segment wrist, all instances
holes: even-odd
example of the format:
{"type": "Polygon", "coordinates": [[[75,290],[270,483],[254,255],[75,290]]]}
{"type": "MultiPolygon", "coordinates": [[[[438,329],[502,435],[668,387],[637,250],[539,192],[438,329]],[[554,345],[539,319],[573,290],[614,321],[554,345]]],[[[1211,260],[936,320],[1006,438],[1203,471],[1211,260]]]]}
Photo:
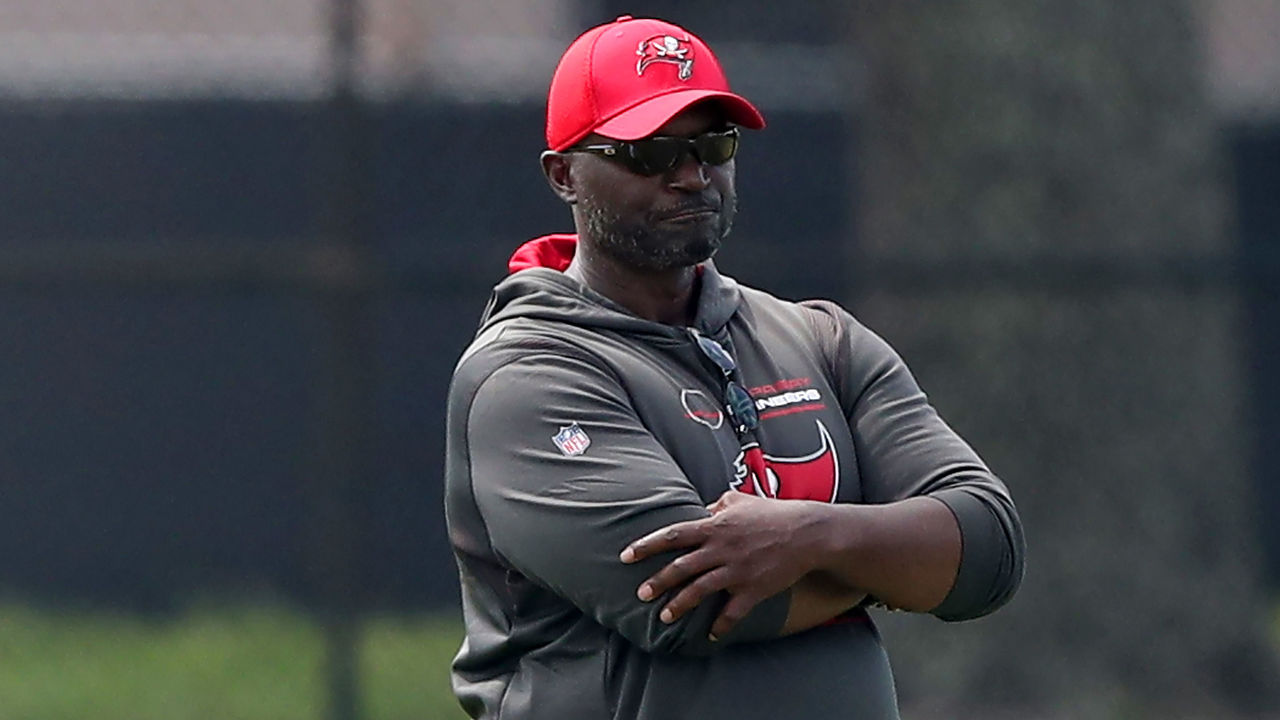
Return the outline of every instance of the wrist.
{"type": "Polygon", "coordinates": [[[825,504],[815,503],[818,507],[814,513],[814,524],[815,540],[812,570],[823,574],[846,585],[857,586],[855,578],[848,577],[848,568],[859,568],[862,549],[868,532],[870,506],[825,504]]]}

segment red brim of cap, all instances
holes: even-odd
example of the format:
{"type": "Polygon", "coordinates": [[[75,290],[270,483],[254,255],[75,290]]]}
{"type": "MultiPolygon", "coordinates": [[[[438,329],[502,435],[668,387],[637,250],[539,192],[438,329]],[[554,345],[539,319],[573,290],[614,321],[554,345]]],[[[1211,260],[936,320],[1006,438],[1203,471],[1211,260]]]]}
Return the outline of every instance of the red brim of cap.
{"type": "Polygon", "coordinates": [[[650,99],[626,110],[596,127],[594,132],[605,137],[620,140],[635,140],[649,136],[681,112],[696,103],[706,100],[716,101],[725,111],[727,120],[737,125],[751,129],[762,129],[765,125],[765,120],[758,110],[744,98],[731,92],[701,89],[690,89],[673,92],[650,99]]]}

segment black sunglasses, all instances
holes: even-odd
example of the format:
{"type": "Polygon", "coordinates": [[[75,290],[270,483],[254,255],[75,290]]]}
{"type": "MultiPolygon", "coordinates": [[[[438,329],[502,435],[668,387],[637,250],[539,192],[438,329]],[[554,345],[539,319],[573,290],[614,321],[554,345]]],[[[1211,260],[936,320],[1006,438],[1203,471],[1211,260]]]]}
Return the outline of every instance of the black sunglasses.
{"type": "Polygon", "coordinates": [[[725,400],[726,408],[736,430],[740,434],[755,430],[759,424],[759,417],[753,400],[745,388],[732,377],[737,368],[735,361],[723,346],[690,327],[689,331],[702,353],[716,365],[723,373],[726,381],[725,392],[725,400]]]}
{"type": "Polygon", "coordinates": [[[735,127],[727,130],[708,132],[692,138],[661,136],[632,141],[617,141],[607,144],[588,145],[569,148],[566,152],[586,152],[600,155],[618,161],[634,173],[647,176],[662,174],[678,167],[686,153],[691,152],[699,162],[710,165],[721,165],[732,159],[736,154],[739,142],[739,132],[735,127]]]}

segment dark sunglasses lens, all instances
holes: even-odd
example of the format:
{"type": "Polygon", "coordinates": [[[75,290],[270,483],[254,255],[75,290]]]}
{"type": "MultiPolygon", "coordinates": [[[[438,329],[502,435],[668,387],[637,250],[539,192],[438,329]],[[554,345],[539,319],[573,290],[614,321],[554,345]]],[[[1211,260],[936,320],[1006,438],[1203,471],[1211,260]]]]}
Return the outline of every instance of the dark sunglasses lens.
{"type": "Polygon", "coordinates": [[[727,386],[726,392],[727,403],[737,422],[747,430],[754,430],[758,425],[758,415],[753,401],[748,392],[740,384],[730,381],[727,386]]]}
{"type": "Polygon", "coordinates": [[[731,131],[723,133],[710,133],[702,135],[694,139],[695,149],[698,157],[702,162],[713,165],[719,165],[727,162],[735,156],[738,145],[738,136],[736,132],[731,131]]]}
{"type": "Polygon", "coordinates": [[[685,144],[682,140],[674,138],[653,138],[630,143],[630,156],[633,168],[642,174],[652,175],[665,172],[677,166],[685,149],[685,144]]]}
{"type": "Polygon", "coordinates": [[[735,129],[720,133],[706,133],[693,139],[660,137],[626,143],[627,151],[625,155],[632,170],[643,175],[654,175],[667,172],[678,166],[687,150],[691,148],[700,162],[712,165],[724,164],[735,157],[740,137],[735,129]]]}
{"type": "Polygon", "coordinates": [[[720,344],[700,334],[697,337],[697,343],[704,354],[723,371],[727,373],[733,372],[736,368],[736,364],[733,359],[724,349],[720,344]]]}

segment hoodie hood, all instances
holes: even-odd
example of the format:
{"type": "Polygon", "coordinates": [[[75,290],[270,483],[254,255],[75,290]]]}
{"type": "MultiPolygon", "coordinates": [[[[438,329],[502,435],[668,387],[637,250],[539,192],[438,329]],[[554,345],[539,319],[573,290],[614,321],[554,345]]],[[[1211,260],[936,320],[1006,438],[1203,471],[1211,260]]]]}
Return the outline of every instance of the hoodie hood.
{"type": "MultiPolygon", "coordinates": [[[[495,324],[517,318],[526,318],[557,322],[583,327],[592,327],[663,338],[684,340],[684,329],[643,319],[564,274],[576,251],[577,234],[552,234],[533,239],[520,246],[511,257],[508,268],[511,274],[495,287],[481,320],[480,332],[495,324]]],[[[709,335],[718,335],[742,303],[740,288],[734,280],[718,273],[710,260],[699,265],[700,282],[694,325],[699,331],[709,335]]]]}

